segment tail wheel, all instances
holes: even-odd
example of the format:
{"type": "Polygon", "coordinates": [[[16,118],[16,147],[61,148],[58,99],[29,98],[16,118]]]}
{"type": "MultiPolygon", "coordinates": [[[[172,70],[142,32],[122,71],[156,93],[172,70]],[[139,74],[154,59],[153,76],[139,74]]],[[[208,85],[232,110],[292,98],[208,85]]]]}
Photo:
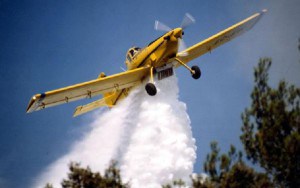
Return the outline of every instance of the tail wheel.
{"type": "Polygon", "coordinates": [[[195,79],[199,79],[201,76],[201,71],[199,67],[197,66],[192,66],[191,68],[194,72],[192,75],[193,78],[195,79]]]}
{"type": "Polygon", "coordinates": [[[145,87],[146,91],[147,91],[148,95],[152,96],[156,95],[157,92],[156,87],[153,83],[147,83],[145,87]]]}

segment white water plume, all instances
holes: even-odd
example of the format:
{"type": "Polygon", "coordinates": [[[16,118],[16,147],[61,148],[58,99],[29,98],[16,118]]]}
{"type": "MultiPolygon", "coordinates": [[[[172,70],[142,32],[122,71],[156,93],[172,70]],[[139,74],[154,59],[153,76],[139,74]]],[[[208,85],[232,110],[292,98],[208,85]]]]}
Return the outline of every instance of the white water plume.
{"type": "Polygon", "coordinates": [[[120,166],[123,182],[129,182],[131,187],[160,187],[165,184],[180,179],[189,182],[189,176],[193,171],[193,167],[196,157],[196,151],[195,141],[192,134],[189,117],[186,111],[186,105],[178,100],[178,89],[176,75],[160,81],[156,81],[156,85],[158,89],[156,96],[148,96],[144,89],[144,85],[136,89],[123,101],[118,105],[112,109],[102,113],[97,112],[90,131],[86,133],[83,139],[73,144],[69,153],[59,159],[48,167],[35,183],[34,187],[42,187],[48,182],[52,183],[55,187],[59,187],[61,180],[67,176],[68,169],[68,165],[71,161],[80,162],[82,167],[88,166],[94,171],[100,171],[102,174],[112,158],[117,160],[120,166]]]}

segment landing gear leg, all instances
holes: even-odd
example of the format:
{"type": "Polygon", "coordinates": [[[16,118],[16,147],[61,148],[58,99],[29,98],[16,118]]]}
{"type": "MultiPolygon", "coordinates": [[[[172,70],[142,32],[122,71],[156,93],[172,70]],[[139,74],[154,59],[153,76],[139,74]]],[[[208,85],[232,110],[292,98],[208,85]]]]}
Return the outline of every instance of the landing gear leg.
{"type": "Polygon", "coordinates": [[[199,67],[197,66],[192,66],[191,68],[188,66],[183,62],[177,58],[175,58],[175,60],[191,72],[193,78],[195,79],[199,79],[201,76],[201,71],[199,67]]]}
{"type": "Polygon", "coordinates": [[[152,66],[150,69],[150,82],[146,84],[145,89],[148,94],[148,95],[152,96],[156,95],[157,91],[155,86],[154,83],[153,72],[154,70],[152,66]]]}

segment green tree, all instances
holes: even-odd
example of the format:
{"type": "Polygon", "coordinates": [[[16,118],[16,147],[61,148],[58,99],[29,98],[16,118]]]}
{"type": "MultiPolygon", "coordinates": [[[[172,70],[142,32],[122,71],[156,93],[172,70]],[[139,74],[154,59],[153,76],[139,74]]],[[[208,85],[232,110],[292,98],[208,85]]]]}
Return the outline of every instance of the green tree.
{"type": "Polygon", "coordinates": [[[163,185],[162,188],[170,188],[174,187],[178,188],[182,188],[186,187],[186,183],[182,180],[180,179],[178,180],[174,180],[172,184],[163,185]]]}
{"type": "MultiPolygon", "coordinates": [[[[68,175],[68,178],[63,180],[61,184],[63,188],[124,188],[129,187],[128,184],[123,184],[120,175],[120,170],[116,167],[117,163],[113,161],[112,160],[109,167],[105,171],[104,175],[103,176],[98,172],[92,172],[90,168],[89,167],[85,168],[80,167],[80,165],[81,164],[72,162],[69,166],[70,173],[69,171],[68,175]]],[[[45,187],[46,188],[50,188],[53,186],[52,185],[48,183],[45,187]]]]}
{"type": "Polygon", "coordinates": [[[204,164],[204,171],[208,174],[208,178],[204,182],[203,179],[193,179],[193,186],[201,188],[208,187],[206,188],[214,187],[218,187],[225,188],[230,187],[235,188],[242,187],[247,188],[247,187],[251,188],[258,187],[272,187],[273,185],[266,174],[257,172],[252,168],[248,166],[243,162],[242,157],[242,152],[237,152],[235,147],[232,144],[228,153],[220,155],[220,150],[218,147],[217,142],[211,142],[211,153],[207,155],[206,161],[204,164]]]}
{"type": "Polygon", "coordinates": [[[257,69],[256,67],[254,73],[255,78],[254,87],[251,95],[252,103],[250,107],[246,108],[242,116],[243,123],[242,130],[241,140],[246,151],[247,158],[251,160],[254,163],[258,163],[273,178],[277,185],[287,187],[300,187],[300,180],[299,176],[300,172],[300,110],[299,106],[300,98],[300,89],[284,81],[280,81],[276,89],[271,88],[268,83],[268,72],[271,66],[271,59],[268,58],[260,59],[257,69]]]}

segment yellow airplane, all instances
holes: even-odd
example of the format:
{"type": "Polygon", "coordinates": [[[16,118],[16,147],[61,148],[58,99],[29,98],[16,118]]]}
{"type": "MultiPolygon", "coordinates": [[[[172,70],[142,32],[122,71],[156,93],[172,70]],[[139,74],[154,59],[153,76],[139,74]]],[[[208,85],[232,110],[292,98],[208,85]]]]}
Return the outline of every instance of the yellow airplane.
{"type": "Polygon", "coordinates": [[[200,78],[201,72],[198,66],[189,67],[187,63],[196,58],[212,50],[251,29],[258,21],[267,10],[264,9],[260,12],[255,14],[240,22],[202,41],[184,50],[180,51],[180,43],[182,43],[183,30],[190,24],[196,21],[191,15],[187,14],[183,20],[181,27],[173,29],[171,29],[157,20],[154,27],[158,30],[168,31],[164,35],[153,41],[147,46],[143,48],[134,47],[129,49],[126,56],[126,61],[127,71],[107,76],[102,72],[97,79],[50,91],[34,95],[31,99],[27,108],[27,113],[70,102],[85,98],[91,98],[101,94],[105,97],[95,101],[86,105],[77,107],[74,114],[74,117],[85,113],[100,107],[105,106],[112,107],[117,104],[120,100],[125,98],[134,87],[139,85],[145,81],[149,81],[145,86],[146,92],[151,96],[156,95],[156,88],[154,84],[154,75],[160,80],[173,75],[173,69],[182,66],[188,69],[194,79],[200,78]]]}

